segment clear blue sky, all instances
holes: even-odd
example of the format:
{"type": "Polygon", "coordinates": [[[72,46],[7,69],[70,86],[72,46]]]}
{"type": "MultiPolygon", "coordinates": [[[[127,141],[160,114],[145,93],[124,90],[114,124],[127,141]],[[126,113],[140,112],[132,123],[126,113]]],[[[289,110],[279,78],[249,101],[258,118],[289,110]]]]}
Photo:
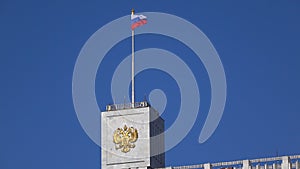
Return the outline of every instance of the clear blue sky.
{"type": "MultiPolygon", "coordinates": [[[[300,154],[300,110],[299,106],[300,100],[300,47],[300,2],[295,0],[283,1],[266,0],[240,1],[181,1],[177,0],[167,1],[148,0],[140,1],[59,1],[17,0],[13,1],[3,0],[0,3],[0,75],[1,79],[0,88],[0,168],[7,169],[25,168],[32,169],[51,169],[56,168],[65,169],[100,168],[100,148],[86,135],[77,119],[72,100],[72,74],[77,57],[86,40],[96,31],[107,23],[130,13],[131,8],[135,8],[137,12],[163,12],[173,14],[190,21],[205,33],[214,45],[220,56],[225,70],[227,82],[227,100],[223,117],[216,131],[208,141],[201,145],[197,141],[209,107],[210,97],[210,88],[207,74],[200,61],[184,60],[200,72],[197,80],[200,84],[199,89],[203,94],[200,109],[202,113],[198,117],[195,125],[185,139],[173,149],[166,154],[166,163],[173,166],[199,163],[274,156],[278,150],[279,155],[300,154]]],[[[137,81],[146,80],[144,76],[151,77],[153,81],[136,88],[139,101],[153,88],[169,89],[169,95],[176,86],[168,88],[174,81],[162,72],[151,70],[137,76],[137,81]],[[159,77],[155,81],[154,76],[159,77]]],[[[182,44],[162,36],[141,35],[136,39],[144,42],[137,44],[137,50],[150,47],[157,47],[176,52],[182,44]]],[[[112,102],[107,86],[112,73],[99,70],[96,82],[96,93],[102,111],[105,105],[112,102]],[[108,82],[100,83],[104,79],[108,79],[108,82]]],[[[130,53],[130,38],[117,45],[106,57],[106,62],[117,62],[130,53]]],[[[168,105],[164,118],[168,128],[177,116],[175,108],[168,105]]],[[[177,103],[175,91],[168,102],[177,103]]]]}

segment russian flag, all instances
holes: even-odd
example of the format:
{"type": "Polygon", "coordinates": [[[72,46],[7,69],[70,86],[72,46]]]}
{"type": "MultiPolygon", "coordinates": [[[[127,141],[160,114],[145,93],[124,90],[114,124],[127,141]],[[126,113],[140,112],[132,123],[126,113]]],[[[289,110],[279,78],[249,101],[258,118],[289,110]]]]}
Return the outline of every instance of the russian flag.
{"type": "Polygon", "coordinates": [[[132,14],[131,17],[131,29],[134,30],[134,29],[147,23],[147,17],[143,15],[136,15],[132,14]]]}

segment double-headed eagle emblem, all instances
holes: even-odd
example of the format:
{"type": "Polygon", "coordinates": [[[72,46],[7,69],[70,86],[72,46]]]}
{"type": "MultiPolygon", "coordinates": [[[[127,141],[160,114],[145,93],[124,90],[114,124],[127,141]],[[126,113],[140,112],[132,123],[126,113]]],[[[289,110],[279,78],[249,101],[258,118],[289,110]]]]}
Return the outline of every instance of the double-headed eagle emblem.
{"type": "Polygon", "coordinates": [[[132,147],[133,149],[135,146],[134,142],[136,142],[138,138],[138,133],[137,129],[136,129],[132,127],[128,128],[125,124],[123,128],[119,128],[115,130],[113,137],[113,141],[115,144],[115,146],[116,150],[121,149],[122,152],[126,153],[130,151],[132,147]]]}

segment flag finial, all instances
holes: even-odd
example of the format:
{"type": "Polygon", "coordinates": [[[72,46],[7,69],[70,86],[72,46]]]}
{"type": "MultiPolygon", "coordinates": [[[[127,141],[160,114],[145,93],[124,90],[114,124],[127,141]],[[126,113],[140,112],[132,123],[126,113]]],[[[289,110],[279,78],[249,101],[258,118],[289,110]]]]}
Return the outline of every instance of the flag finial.
{"type": "Polygon", "coordinates": [[[135,10],[133,8],[131,11],[132,16],[134,14],[135,10]]]}

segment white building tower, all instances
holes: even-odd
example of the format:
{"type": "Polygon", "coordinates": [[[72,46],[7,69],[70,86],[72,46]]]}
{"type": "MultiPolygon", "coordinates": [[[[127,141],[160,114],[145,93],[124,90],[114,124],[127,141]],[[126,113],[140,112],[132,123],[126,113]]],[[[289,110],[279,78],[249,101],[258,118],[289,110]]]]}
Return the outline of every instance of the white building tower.
{"type": "Polygon", "coordinates": [[[160,117],[158,112],[150,106],[148,102],[137,102],[133,104],[108,105],[105,111],[101,113],[101,129],[102,165],[102,169],[145,169],[160,168],[165,166],[164,143],[164,120],[160,117]]]}

